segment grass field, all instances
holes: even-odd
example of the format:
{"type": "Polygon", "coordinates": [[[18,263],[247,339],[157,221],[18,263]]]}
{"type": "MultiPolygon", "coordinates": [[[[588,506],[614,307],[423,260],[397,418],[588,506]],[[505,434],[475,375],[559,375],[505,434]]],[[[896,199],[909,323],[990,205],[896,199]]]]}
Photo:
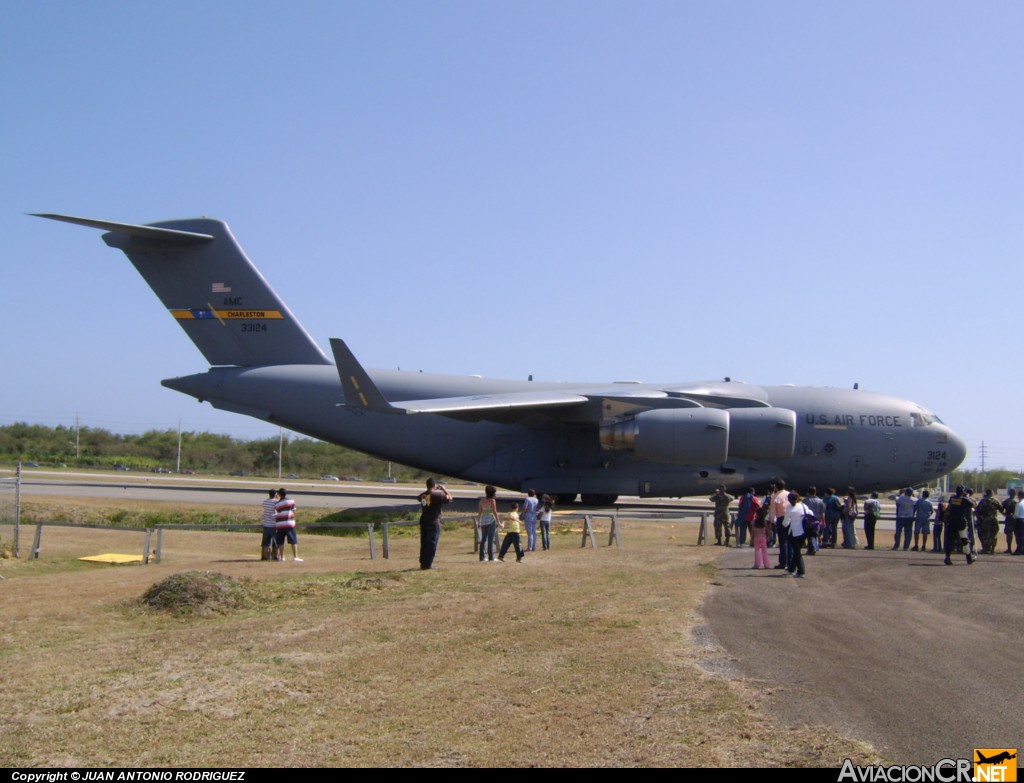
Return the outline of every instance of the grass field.
{"type": "Polygon", "coordinates": [[[757,694],[765,688],[722,674],[723,653],[694,640],[702,594],[717,573],[715,550],[695,546],[696,526],[625,521],[622,547],[580,548],[579,529],[562,528],[549,551],[530,554],[524,563],[477,563],[470,529],[444,533],[435,572],[416,570],[418,540],[410,535],[392,541],[392,560],[370,561],[366,539],[301,536],[302,564],[258,561],[258,533],[167,532],[161,565],[112,566],[81,563],[76,557],[105,552],[141,552],[140,532],[45,528],[41,560],[1,560],[0,654],[4,665],[4,710],[0,718],[0,764],[7,766],[838,766],[846,756],[861,764],[878,760],[871,749],[821,728],[779,727],[762,711],[757,694]],[[231,576],[239,602],[177,612],[145,608],[142,594],[169,576],[195,571],[231,576]]]}

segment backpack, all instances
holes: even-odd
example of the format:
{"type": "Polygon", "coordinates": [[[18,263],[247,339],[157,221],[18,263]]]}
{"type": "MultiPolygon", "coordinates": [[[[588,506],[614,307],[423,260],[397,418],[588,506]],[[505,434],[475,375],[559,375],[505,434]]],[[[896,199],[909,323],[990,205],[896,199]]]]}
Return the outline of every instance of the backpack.
{"type": "Polygon", "coordinates": [[[758,513],[762,505],[760,500],[757,496],[752,496],[745,520],[743,521],[749,524],[750,523],[755,522],[758,513]]]}
{"type": "Polygon", "coordinates": [[[818,518],[805,504],[801,503],[804,509],[803,524],[806,534],[813,537],[818,535],[820,524],[818,518]]]}

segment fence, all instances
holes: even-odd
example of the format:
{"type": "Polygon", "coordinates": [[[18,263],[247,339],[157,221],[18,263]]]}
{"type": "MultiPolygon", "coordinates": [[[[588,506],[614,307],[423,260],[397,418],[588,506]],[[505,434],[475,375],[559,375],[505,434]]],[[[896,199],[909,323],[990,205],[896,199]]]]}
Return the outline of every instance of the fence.
{"type": "MultiPolygon", "coordinates": [[[[142,535],[141,554],[143,564],[161,562],[164,532],[181,531],[211,532],[216,531],[261,531],[263,526],[257,524],[167,525],[147,528],[60,522],[36,523],[30,559],[38,559],[41,555],[44,526],[135,532],[142,535]]],[[[599,548],[595,521],[602,519],[609,520],[607,546],[621,547],[622,526],[620,513],[560,514],[556,521],[582,520],[580,547],[599,548]]],[[[711,511],[692,509],[676,509],[663,513],[644,513],[642,521],[666,521],[679,522],[690,519],[699,520],[697,545],[704,546],[709,538],[709,518],[713,516],[711,511]]],[[[298,529],[305,531],[336,529],[364,529],[367,534],[370,559],[378,559],[374,522],[298,524],[298,529]]],[[[4,515],[9,514],[18,520],[17,483],[14,479],[0,479],[0,523],[11,524],[4,515]]],[[[382,557],[390,560],[391,550],[391,530],[395,528],[418,526],[418,520],[378,523],[382,536],[382,557]]],[[[445,523],[473,524],[475,515],[446,516],[445,523]]],[[[480,535],[474,524],[474,553],[478,551],[480,535]]]]}
{"type": "Polygon", "coordinates": [[[12,552],[15,558],[20,557],[20,501],[21,479],[21,466],[19,462],[14,477],[0,477],[0,526],[11,526],[13,530],[12,552]]]}
{"type": "MultiPolygon", "coordinates": [[[[136,532],[145,535],[142,547],[142,564],[161,563],[164,531],[190,531],[203,532],[226,531],[262,531],[262,525],[245,524],[219,525],[170,525],[147,528],[60,522],[36,523],[34,537],[30,559],[37,559],[41,556],[43,528],[47,526],[86,529],[109,530],[123,532],[136,532]],[[155,546],[152,540],[155,533],[155,546]]],[[[356,523],[321,523],[301,524],[296,527],[305,531],[322,529],[357,528],[364,529],[368,532],[370,559],[377,560],[377,548],[373,530],[373,523],[356,523]]]]}

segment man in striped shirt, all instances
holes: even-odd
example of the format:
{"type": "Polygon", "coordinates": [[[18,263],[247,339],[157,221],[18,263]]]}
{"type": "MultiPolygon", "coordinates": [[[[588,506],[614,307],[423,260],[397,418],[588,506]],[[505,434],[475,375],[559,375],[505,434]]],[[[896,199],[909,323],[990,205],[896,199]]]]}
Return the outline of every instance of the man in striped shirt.
{"type": "Polygon", "coordinates": [[[297,555],[297,538],[295,528],[295,502],[287,497],[287,490],[282,487],[278,492],[278,501],[276,505],[276,539],[278,550],[278,559],[283,562],[285,559],[283,546],[286,540],[290,543],[293,555],[293,562],[300,563],[304,561],[297,555]]]}

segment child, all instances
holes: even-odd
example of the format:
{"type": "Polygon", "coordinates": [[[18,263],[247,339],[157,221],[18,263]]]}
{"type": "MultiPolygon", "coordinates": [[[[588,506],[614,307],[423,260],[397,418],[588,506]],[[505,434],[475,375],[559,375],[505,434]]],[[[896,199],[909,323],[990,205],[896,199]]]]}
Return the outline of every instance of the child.
{"type": "MultiPolygon", "coordinates": [[[[504,561],[504,557],[510,545],[514,546],[517,556],[516,562],[522,562],[524,555],[520,541],[520,521],[518,513],[518,504],[513,502],[508,518],[507,524],[508,529],[502,542],[498,558],[499,561],[504,561]]],[[[506,526],[505,522],[499,522],[500,528],[504,530],[506,526]]]]}
{"type": "Polygon", "coordinates": [[[770,512],[769,504],[763,504],[756,512],[750,528],[752,545],[755,550],[755,558],[754,569],[768,569],[768,547],[769,523],[767,517],[770,512]]]}

